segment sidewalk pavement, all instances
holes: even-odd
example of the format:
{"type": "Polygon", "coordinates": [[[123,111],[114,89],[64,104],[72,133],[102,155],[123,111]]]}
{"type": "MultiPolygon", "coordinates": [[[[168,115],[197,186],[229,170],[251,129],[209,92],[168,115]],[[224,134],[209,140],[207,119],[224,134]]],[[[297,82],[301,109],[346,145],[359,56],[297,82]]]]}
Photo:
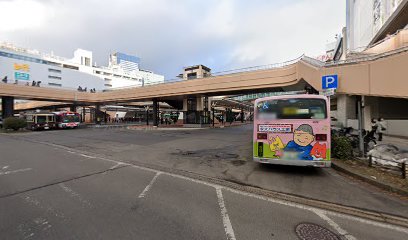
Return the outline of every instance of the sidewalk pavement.
{"type": "Polygon", "coordinates": [[[408,189],[407,180],[393,175],[378,171],[378,169],[369,167],[356,161],[352,164],[346,163],[351,161],[349,161],[332,159],[332,168],[340,172],[342,172],[355,178],[361,180],[384,190],[391,192],[396,193],[408,199],[408,189]]]}

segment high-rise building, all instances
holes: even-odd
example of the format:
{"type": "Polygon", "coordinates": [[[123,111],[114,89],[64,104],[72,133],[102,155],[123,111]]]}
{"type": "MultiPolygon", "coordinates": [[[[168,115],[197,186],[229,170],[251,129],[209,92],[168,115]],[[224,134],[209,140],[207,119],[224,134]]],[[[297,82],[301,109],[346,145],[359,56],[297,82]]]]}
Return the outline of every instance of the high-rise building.
{"type": "Polygon", "coordinates": [[[123,69],[124,72],[129,73],[139,71],[139,68],[140,58],[135,56],[130,55],[123,53],[117,52],[110,55],[110,59],[109,64],[112,67],[116,67],[118,66],[123,69]]]}
{"type": "Polygon", "coordinates": [[[70,59],[59,57],[52,54],[43,54],[36,50],[17,47],[8,43],[0,43],[0,78],[2,79],[7,76],[8,81],[17,84],[31,84],[32,81],[40,81],[42,87],[68,88],[78,89],[78,87],[90,89],[94,88],[99,91],[125,87],[140,87],[144,85],[162,83],[164,82],[164,76],[156,74],[150,71],[140,69],[140,58],[122,53],[115,53],[111,55],[109,67],[97,66],[93,62],[93,55],[91,51],[81,49],[77,49],[74,53],[74,57],[70,59]]]}

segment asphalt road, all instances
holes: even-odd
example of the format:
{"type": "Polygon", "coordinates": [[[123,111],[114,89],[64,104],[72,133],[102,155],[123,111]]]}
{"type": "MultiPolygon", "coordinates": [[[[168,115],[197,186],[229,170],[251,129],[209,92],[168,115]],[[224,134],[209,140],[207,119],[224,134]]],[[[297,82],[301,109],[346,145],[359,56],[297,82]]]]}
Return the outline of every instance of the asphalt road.
{"type": "Polygon", "coordinates": [[[300,239],[300,235],[326,236],[318,239],[408,239],[408,229],[397,226],[324,210],[290,202],[265,197],[215,184],[141,166],[151,165],[184,170],[190,172],[280,191],[348,205],[364,205],[369,208],[404,216],[407,210],[405,201],[367,187],[337,174],[332,170],[301,169],[261,167],[248,160],[248,143],[250,135],[248,126],[228,129],[172,131],[95,130],[91,129],[26,133],[8,135],[0,134],[0,239],[300,239]],[[342,197],[339,193],[349,193],[342,197]],[[336,197],[321,199],[331,195],[336,197]]]}

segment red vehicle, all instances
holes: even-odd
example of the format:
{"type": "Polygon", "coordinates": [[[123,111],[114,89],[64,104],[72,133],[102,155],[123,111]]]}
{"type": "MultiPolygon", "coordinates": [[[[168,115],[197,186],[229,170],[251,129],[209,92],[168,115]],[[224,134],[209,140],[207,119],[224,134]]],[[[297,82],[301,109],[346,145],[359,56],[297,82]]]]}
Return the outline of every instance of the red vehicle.
{"type": "Polygon", "coordinates": [[[56,124],[58,128],[78,128],[80,125],[80,117],[79,113],[73,112],[63,111],[65,112],[54,112],[54,113],[56,117],[56,124]]]}

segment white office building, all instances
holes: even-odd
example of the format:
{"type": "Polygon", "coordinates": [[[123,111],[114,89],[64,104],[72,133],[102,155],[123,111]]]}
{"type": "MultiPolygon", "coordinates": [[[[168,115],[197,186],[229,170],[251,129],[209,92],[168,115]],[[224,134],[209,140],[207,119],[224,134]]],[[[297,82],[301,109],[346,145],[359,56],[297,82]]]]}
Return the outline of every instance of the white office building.
{"type": "MultiPolygon", "coordinates": [[[[395,42],[399,42],[401,48],[404,44],[404,41],[397,41],[400,37],[405,36],[408,26],[408,0],[347,0],[346,13],[346,26],[334,45],[328,45],[327,54],[333,53],[331,61],[348,60],[357,59],[361,57],[367,57],[386,51],[398,49],[397,44],[390,44],[395,42]]],[[[331,105],[331,116],[337,119],[337,125],[340,127],[349,127],[358,128],[358,103],[360,103],[364,129],[371,129],[371,119],[382,118],[386,120],[388,126],[385,133],[390,135],[401,136],[408,136],[408,115],[407,111],[400,111],[406,108],[408,100],[403,98],[389,97],[388,95],[380,96],[353,95],[337,94],[332,98],[331,105]]],[[[385,77],[383,81],[389,81],[385,77]]]]}
{"type": "Polygon", "coordinates": [[[401,15],[402,15],[403,9],[407,3],[407,0],[347,0],[346,12],[348,47],[349,51],[358,52],[365,50],[367,46],[374,44],[388,34],[393,34],[395,31],[389,31],[389,24],[401,15]]]}
{"type": "Polygon", "coordinates": [[[164,82],[164,76],[156,74],[150,71],[140,69],[140,58],[122,53],[112,53],[109,59],[109,65],[106,67],[93,65],[94,60],[92,52],[78,48],[74,53],[74,57],[70,59],[59,57],[52,54],[43,54],[36,50],[32,50],[24,48],[20,48],[8,43],[0,43],[0,79],[6,79],[8,83],[25,84],[32,84],[33,81],[37,82],[41,82],[40,86],[44,87],[67,88],[76,89],[80,86],[82,89],[87,88],[87,90],[94,89],[98,91],[127,87],[140,87],[144,85],[156,84],[164,82]]]}

